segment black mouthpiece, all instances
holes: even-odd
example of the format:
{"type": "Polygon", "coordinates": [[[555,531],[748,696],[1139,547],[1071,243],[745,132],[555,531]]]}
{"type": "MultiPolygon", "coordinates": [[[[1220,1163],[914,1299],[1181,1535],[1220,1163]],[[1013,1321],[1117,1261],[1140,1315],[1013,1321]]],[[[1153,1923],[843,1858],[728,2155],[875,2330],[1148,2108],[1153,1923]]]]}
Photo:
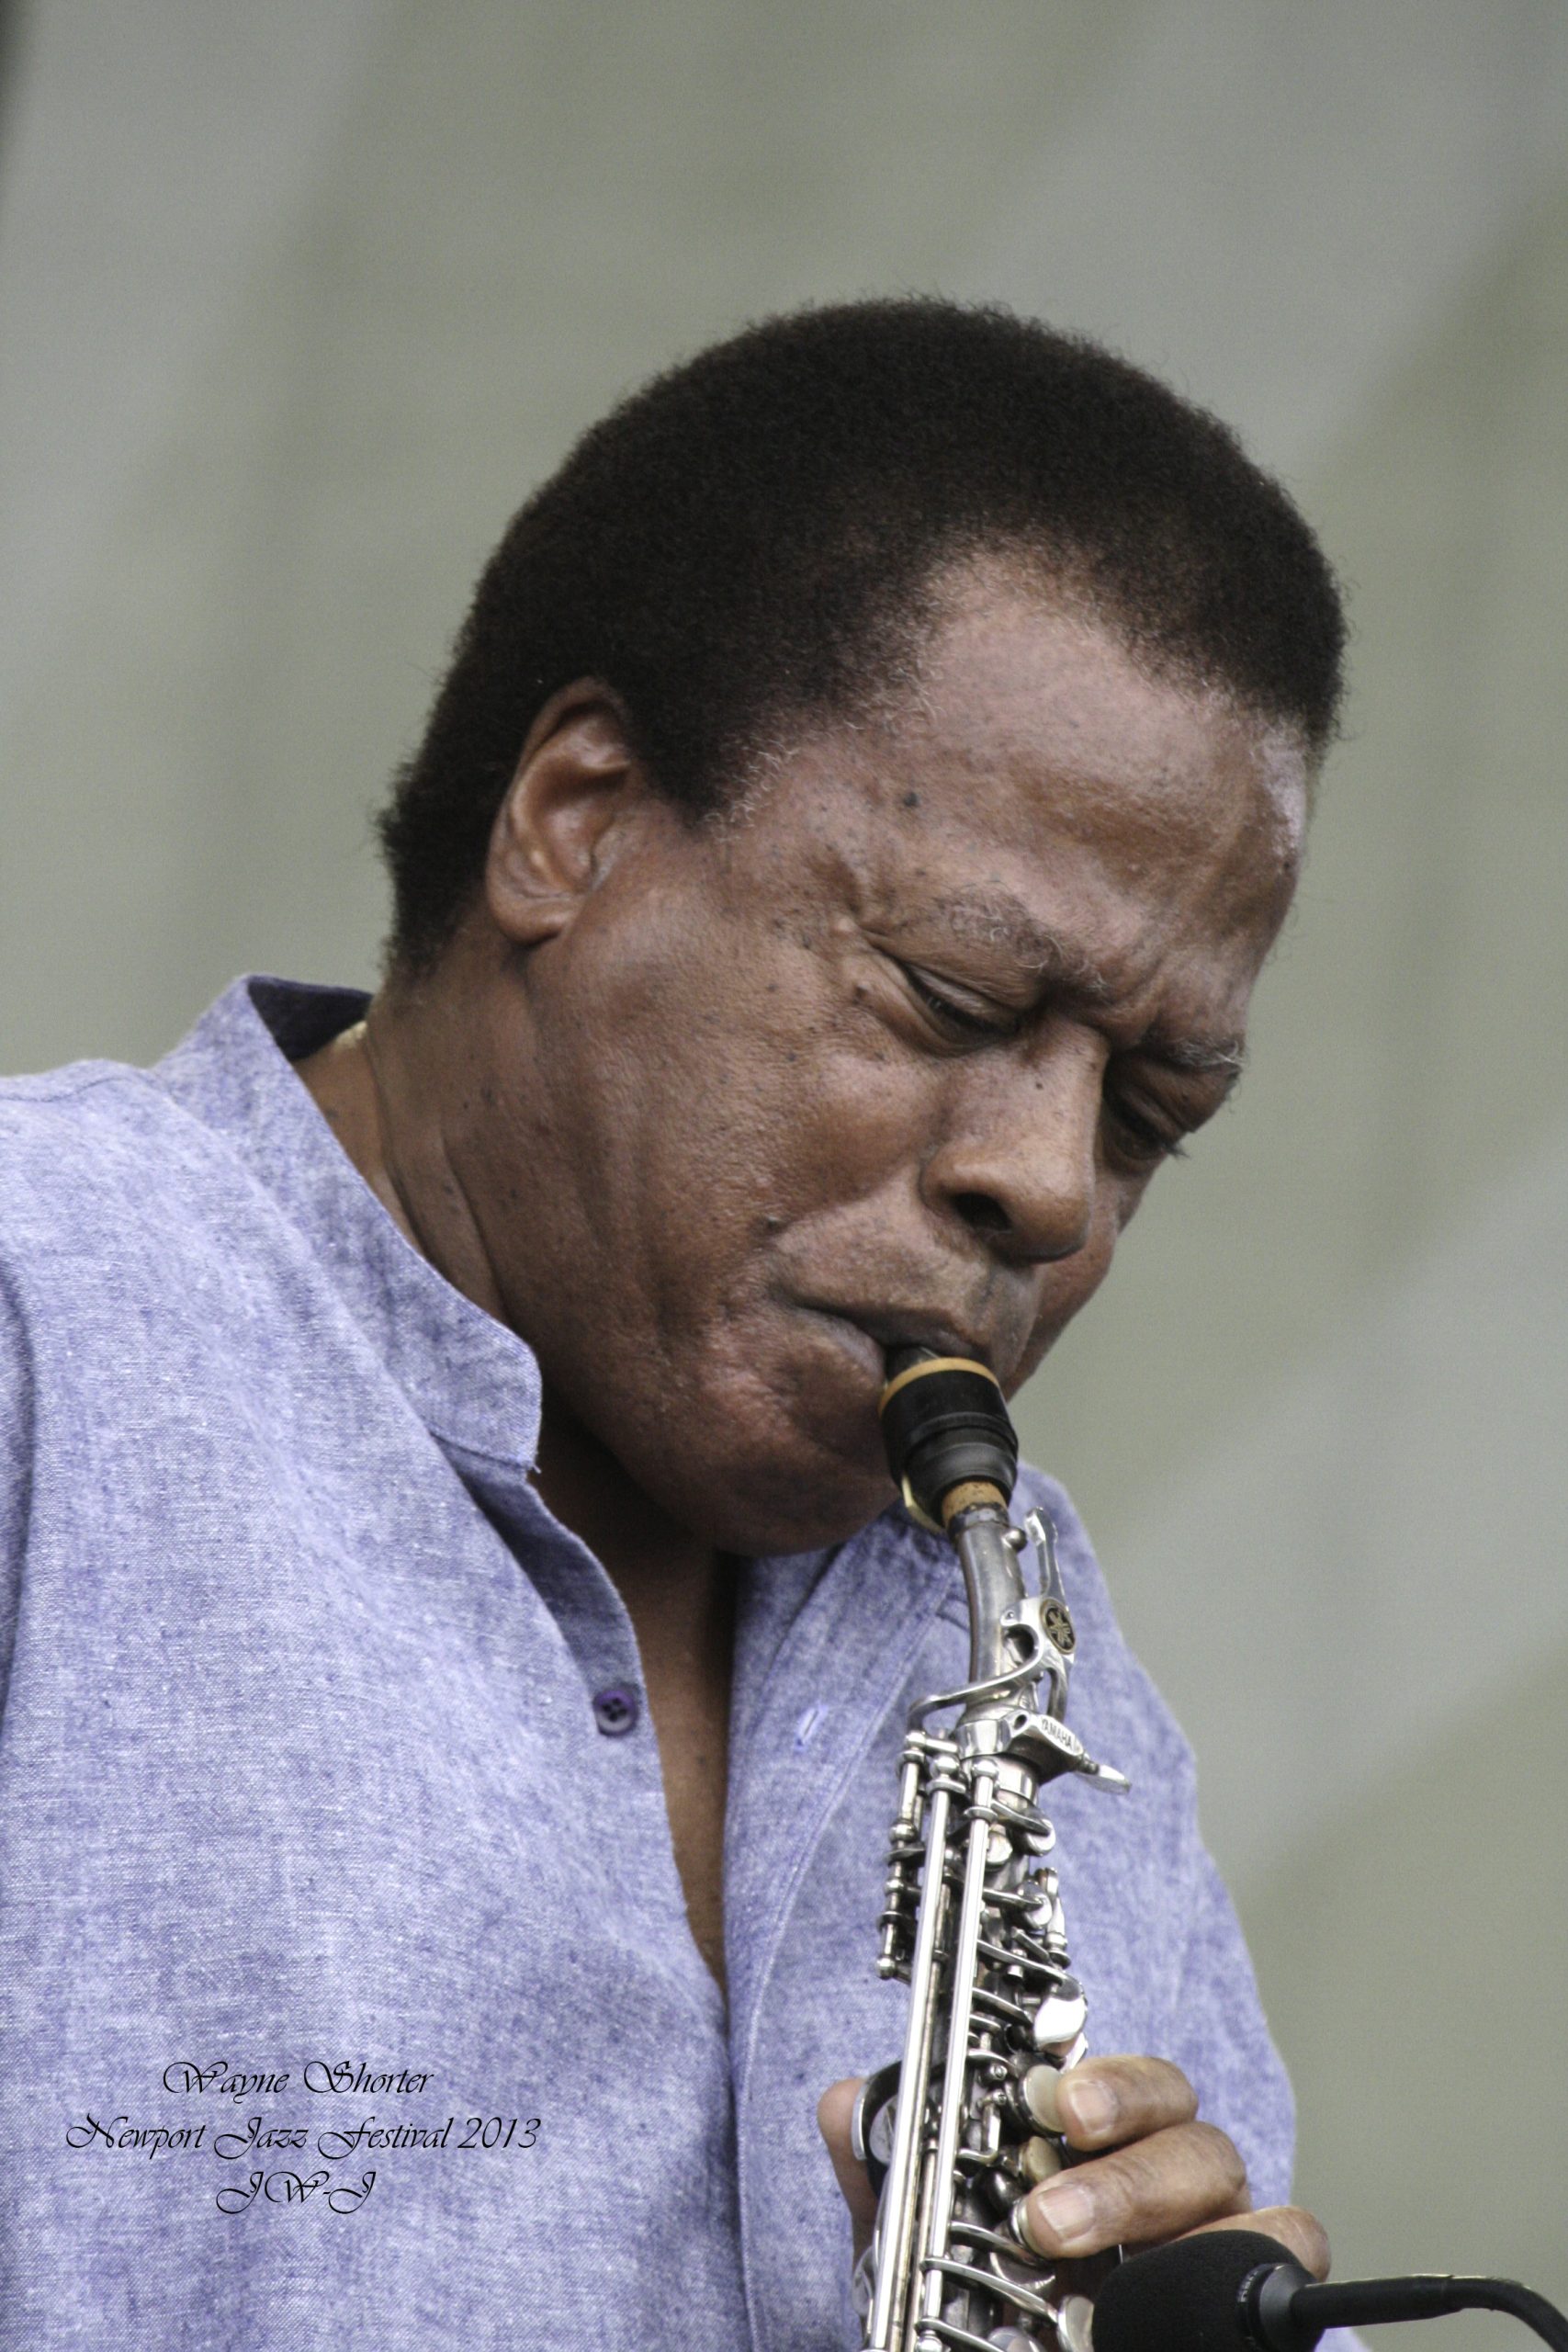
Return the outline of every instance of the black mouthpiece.
{"type": "Polygon", "coordinates": [[[908,1347],[888,1351],[888,1376],[878,1406],[890,1470],[908,1506],[936,1528],[943,1525],[943,1503],[956,1487],[977,1484],[997,1489],[1004,1506],[1016,1480],[1019,1444],[998,1384],[986,1366],[971,1360],[939,1356],[928,1348],[908,1347]]]}

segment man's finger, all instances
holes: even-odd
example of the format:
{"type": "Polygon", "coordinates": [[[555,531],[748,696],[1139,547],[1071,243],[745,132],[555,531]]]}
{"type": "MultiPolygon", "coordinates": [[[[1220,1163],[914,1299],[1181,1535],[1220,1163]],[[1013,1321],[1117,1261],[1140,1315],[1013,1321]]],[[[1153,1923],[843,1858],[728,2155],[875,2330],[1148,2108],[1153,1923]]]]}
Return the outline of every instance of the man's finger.
{"type": "Polygon", "coordinates": [[[817,2118],[840,2187],[857,2228],[869,2231],[875,2219],[877,2201],[863,2166],[854,2158],[851,2143],[851,2122],[855,2100],[863,2078],[846,2078],[835,2083],[820,2097],[817,2118]]]}
{"type": "Polygon", "coordinates": [[[1190,2121],[1155,2133],[1066,2171],[1029,2195],[1020,2218],[1028,2243],[1043,2257],[1080,2256],[1120,2245],[1156,2244],[1190,2233],[1206,2222],[1249,2212],[1246,2168],[1226,2134],[1204,2122],[1190,2121]]]}
{"type": "Polygon", "coordinates": [[[1240,2223],[1234,2217],[1204,2223],[1186,2234],[1197,2234],[1239,2226],[1274,2237],[1314,2278],[1325,2279],[1330,2269],[1330,2248],[1325,2232],[1312,2212],[1288,2206],[1269,2208],[1247,2213],[1240,2223]]]}
{"type": "Polygon", "coordinates": [[[1192,2120],[1197,2113],[1197,2095],[1182,2070],[1168,2062],[1148,2056],[1111,2055],[1087,2058],[1062,2074],[1043,2065],[1034,2070],[1030,2082],[1031,2102],[1047,2127],[1060,2132],[1074,2148],[1086,2151],[1107,2148],[1192,2120]]]}

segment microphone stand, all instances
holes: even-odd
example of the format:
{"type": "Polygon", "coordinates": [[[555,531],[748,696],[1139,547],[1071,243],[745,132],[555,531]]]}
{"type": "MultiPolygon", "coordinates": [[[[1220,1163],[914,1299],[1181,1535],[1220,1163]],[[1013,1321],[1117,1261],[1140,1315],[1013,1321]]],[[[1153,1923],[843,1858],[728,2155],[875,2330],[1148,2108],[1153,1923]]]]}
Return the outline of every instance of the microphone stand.
{"type": "Polygon", "coordinates": [[[1494,2310],[1518,2318],[1558,2352],[1568,2352],[1568,2321],[1546,2298],[1514,2280],[1480,2277],[1426,2275],[1360,2281],[1298,2283],[1301,2275],[1292,2263],[1260,2266],[1243,2285],[1242,2302],[1251,2335],[1273,2352],[1310,2352],[1326,2329],[1435,2318],[1470,2309],[1494,2310]]]}
{"type": "Polygon", "coordinates": [[[1522,2321],[1556,2352],[1568,2352],[1568,2320],[1546,2298],[1514,2280],[1483,2277],[1422,2275],[1366,2280],[1316,2282],[1275,2240],[1258,2232],[1227,2230],[1200,2233],[1130,2257],[1106,2278],[1096,2299],[1091,2327],[1095,2352],[1313,2352],[1325,2330],[1436,2318],[1472,2309],[1494,2310],[1522,2321]]]}

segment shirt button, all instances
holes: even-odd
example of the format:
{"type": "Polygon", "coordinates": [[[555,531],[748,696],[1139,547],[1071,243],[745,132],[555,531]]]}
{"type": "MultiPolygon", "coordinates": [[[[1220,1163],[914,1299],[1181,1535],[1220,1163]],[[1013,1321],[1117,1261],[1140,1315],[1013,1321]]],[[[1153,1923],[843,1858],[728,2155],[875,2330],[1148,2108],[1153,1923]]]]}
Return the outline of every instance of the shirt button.
{"type": "Polygon", "coordinates": [[[596,1693],[592,1701],[594,1717],[600,1732],[612,1736],[623,1736],[633,1729],[637,1720],[638,1703],[637,1691],[626,1686],[615,1686],[596,1693]]]}

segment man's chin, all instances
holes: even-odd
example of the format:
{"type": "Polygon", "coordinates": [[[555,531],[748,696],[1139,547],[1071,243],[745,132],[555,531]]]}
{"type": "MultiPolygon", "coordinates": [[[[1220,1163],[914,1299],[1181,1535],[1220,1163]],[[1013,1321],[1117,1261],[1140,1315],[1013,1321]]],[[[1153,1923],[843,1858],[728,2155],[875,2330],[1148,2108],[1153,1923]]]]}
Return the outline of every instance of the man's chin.
{"type": "Polygon", "coordinates": [[[720,1502],[716,1498],[705,1511],[703,1533],[716,1550],[746,1557],[781,1555],[823,1549],[849,1540],[876,1518],[897,1498],[887,1476],[846,1478],[840,1467],[836,1478],[813,1481],[808,1476],[780,1487],[772,1476],[758,1479],[755,1470],[738,1464],[735,1489],[720,1502]]]}
{"type": "Polygon", "coordinates": [[[836,1318],[795,1310],[785,1318],[758,1317],[748,1327],[733,1327],[691,1376],[671,1385],[683,1400],[681,1412],[638,1430],[636,1446],[628,1442],[631,1414],[620,1415],[620,1464],[657,1509],[707,1548],[747,1556],[807,1552],[843,1542],[874,1521],[896,1498],[885,1456],[876,1408],[886,1363],[874,1343],[836,1318]]]}
{"type": "Polygon", "coordinates": [[[735,1446],[678,1468],[660,1499],[679,1523],[716,1550],[750,1557],[812,1551],[846,1541],[879,1516],[897,1498],[874,1422],[870,1433],[840,1424],[836,1429],[816,1430],[785,1425],[770,1433],[773,1442],[747,1445],[738,1430],[735,1446]]]}

